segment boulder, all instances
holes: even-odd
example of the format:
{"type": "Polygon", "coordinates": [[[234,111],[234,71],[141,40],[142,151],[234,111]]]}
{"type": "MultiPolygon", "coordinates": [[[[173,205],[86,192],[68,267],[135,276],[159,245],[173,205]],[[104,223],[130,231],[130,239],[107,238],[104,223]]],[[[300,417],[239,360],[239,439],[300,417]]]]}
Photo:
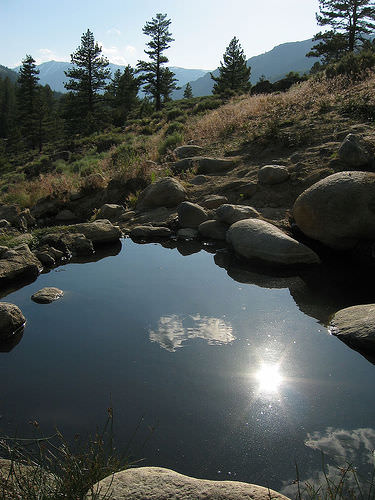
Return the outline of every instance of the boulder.
{"type": "Polygon", "coordinates": [[[55,219],[57,222],[66,223],[74,221],[77,221],[77,217],[76,216],[72,211],[67,209],[63,209],[56,215],[55,219]]]}
{"type": "MultiPolygon", "coordinates": [[[[156,467],[141,467],[128,469],[114,474],[102,480],[94,486],[94,491],[99,491],[98,500],[106,499],[111,500],[164,500],[168,499],[179,500],[269,500],[289,500],[285,496],[267,488],[243,482],[227,481],[214,481],[194,478],[183,475],[168,469],[156,467]]],[[[87,495],[87,500],[93,500],[93,496],[87,495]]]]}
{"type": "Polygon", "coordinates": [[[177,209],[179,225],[183,228],[197,228],[200,224],[208,219],[207,213],[200,205],[189,202],[184,202],[179,205],[177,209]]]}
{"type": "Polygon", "coordinates": [[[339,311],[334,315],[330,325],[330,332],[346,343],[352,348],[367,352],[370,354],[375,354],[375,304],[368,304],[366,305],[359,305],[346,308],[339,311]]]}
{"type": "Polygon", "coordinates": [[[127,222],[131,220],[136,214],[136,212],[132,210],[127,210],[119,217],[118,221],[121,222],[127,222]]]}
{"type": "Polygon", "coordinates": [[[27,229],[27,222],[25,218],[21,214],[19,207],[15,205],[2,205],[0,208],[0,220],[5,220],[9,222],[12,226],[24,231],[27,229]]]}
{"type": "Polygon", "coordinates": [[[362,239],[375,240],[375,174],[367,172],[353,172],[340,172],[329,176],[315,184],[301,194],[295,202],[293,212],[296,223],[303,233],[309,237],[320,241],[333,249],[351,249],[362,239]]]}
{"type": "Polygon", "coordinates": [[[126,210],[123,205],[113,204],[104,204],[99,210],[97,214],[96,219],[107,219],[111,221],[111,222],[116,221],[122,216],[126,210]]]}
{"type": "Polygon", "coordinates": [[[248,219],[237,222],[230,227],[227,233],[227,240],[233,247],[237,254],[248,259],[259,259],[269,263],[283,265],[308,264],[315,264],[320,262],[319,257],[309,248],[290,237],[275,226],[265,221],[256,219],[248,219]]]}
{"type": "Polygon", "coordinates": [[[0,284],[11,281],[18,280],[35,279],[38,275],[42,268],[40,261],[36,258],[27,245],[23,245],[21,248],[12,251],[10,255],[6,256],[9,251],[5,253],[0,261],[0,284]]]}
{"type": "Polygon", "coordinates": [[[208,182],[209,179],[210,178],[204,175],[197,175],[189,181],[191,183],[189,184],[198,185],[202,185],[208,182]]]}
{"type": "Polygon", "coordinates": [[[184,241],[189,240],[196,239],[198,235],[198,231],[197,229],[189,228],[182,228],[177,231],[177,239],[180,240],[184,241]]]}
{"type": "Polygon", "coordinates": [[[148,239],[159,238],[170,237],[172,233],[170,229],[165,227],[141,226],[135,226],[130,232],[130,237],[136,239],[148,239]]]}
{"type": "Polygon", "coordinates": [[[216,215],[219,221],[229,225],[235,224],[234,223],[244,219],[255,218],[259,218],[260,216],[259,212],[252,207],[243,205],[223,204],[216,211],[216,215]]]}
{"type": "Polygon", "coordinates": [[[201,235],[206,238],[218,240],[224,240],[225,242],[226,237],[226,233],[228,229],[228,226],[218,221],[214,220],[209,220],[204,222],[199,225],[198,230],[201,235]]]}
{"type": "Polygon", "coordinates": [[[64,292],[61,290],[57,288],[53,287],[45,287],[32,295],[31,298],[33,301],[42,304],[47,304],[57,300],[63,296],[64,292]]]}
{"type": "Polygon", "coordinates": [[[48,252],[44,251],[36,251],[38,252],[34,252],[34,254],[44,267],[51,267],[55,266],[56,262],[55,260],[48,252]]]}
{"type": "Polygon", "coordinates": [[[170,177],[166,177],[148,186],[139,196],[137,205],[137,209],[143,210],[148,208],[165,207],[174,207],[186,199],[186,192],[183,186],[177,180],[170,177]]]}
{"type": "Polygon", "coordinates": [[[258,179],[259,183],[266,185],[270,185],[279,184],[284,182],[289,179],[290,175],[287,168],[283,166],[275,165],[267,165],[259,169],[258,174],[258,179]]]}
{"type": "Polygon", "coordinates": [[[201,203],[204,208],[211,209],[215,209],[224,204],[228,203],[228,200],[226,196],[216,195],[212,195],[205,198],[204,199],[202,203],[201,203]]]}
{"type": "Polygon", "coordinates": [[[112,243],[118,241],[122,234],[119,228],[113,225],[109,220],[105,219],[101,219],[90,223],[83,223],[72,226],[76,232],[84,235],[85,237],[93,242],[93,244],[112,243]]]}
{"type": "Polygon", "coordinates": [[[16,305],[10,303],[4,302],[0,302],[0,340],[7,339],[23,327],[26,321],[26,320],[21,311],[16,305]]]}
{"type": "Polygon", "coordinates": [[[183,145],[176,148],[173,152],[178,159],[190,158],[192,157],[201,155],[204,150],[203,149],[203,148],[197,145],[191,145],[193,144],[189,145],[183,145]]]}
{"type": "Polygon", "coordinates": [[[174,208],[170,209],[164,207],[160,207],[141,213],[135,214],[133,218],[132,223],[139,225],[144,225],[148,224],[162,226],[167,225],[178,216],[174,208]]]}
{"type": "Polygon", "coordinates": [[[95,253],[93,245],[93,242],[89,239],[83,234],[75,233],[69,233],[61,235],[61,241],[69,250],[74,256],[84,256],[91,255],[95,253]]]}
{"type": "Polygon", "coordinates": [[[197,157],[193,159],[197,165],[197,174],[212,174],[219,173],[217,174],[225,173],[228,171],[233,169],[237,165],[237,161],[230,159],[223,159],[207,157],[197,157]]]}
{"type": "Polygon", "coordinates": [[[363,145],[361,143],[358,137],[354,134],[348,134],[345,138],[340,146],[338,153],[339,159],[349,166],[354,168],[363,166],[368,163],[370,159],[370,155],[363,145]]]}

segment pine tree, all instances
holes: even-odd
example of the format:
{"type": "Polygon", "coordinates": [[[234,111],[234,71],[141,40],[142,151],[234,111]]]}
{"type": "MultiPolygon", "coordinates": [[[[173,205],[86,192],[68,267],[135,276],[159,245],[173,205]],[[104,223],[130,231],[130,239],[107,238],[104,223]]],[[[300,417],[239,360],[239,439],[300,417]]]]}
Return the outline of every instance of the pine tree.
{"type": "Polygon", "coordinates": [[[191,85],[188,81],[184,90],[184,94],[183,95],[184,99],[189,99],[193,97],[193,94],[191,85]]]}
{"type": "Polygon", "coordinates": [[[71,56],[71,62],[73,66],[64,74],[71,79],[63,85],[67,88],[75,98],[70,100],[74,103],[75,118],[73,115],[72,119],[85,119],[93,124],[95,116],[97,119],[99,115],[99,106],[103,99],[100,93],[106,86],[106,81],[110,76],[111,72],[107,67],[109,62],[106,58],[101,56],[102,49],[94,39],[93,33],[89,29],[81,36],[81,44],[71,56]]]}
{"type": "Polygon", "coordinates": [[[169,70],[169,74],[162,65],[168,62],[168,58],[162,53],[170,47],[170,42],[174,41],[169,30],[169,26],[172,22],[167,18],[167,14],[158,13],[150,22],[147,22],[143,29],[143,33],[151,37],[151,40],[147,44],[150,50],[143,51],[149,56],[150,62],[142,61],[138,61],[137,69],[142,75],[141,77],[144,84],[144,90],[154,98],[156,110],[161,110],[162,98],[167,101],[170,93],[177,88],[173,78],[174,74],[169,70]]]}
{"type": "Polygon", "coordinates": [[[135,76],[135,70],[129,65],[127,65],[122,73],[118,69],[114,74],[111,82],[107,89],[107,96],[109,99],[110,104],[113,109],[113,117],[115,125],[119,126],[123,125],[131,111],[138,105],[139,101],[137,96],[140,85],[140,78],[135,76]]]}
{"type": "Polygon", "coordinates": [[[26,55],[19,72],[19,76],[17,82],[17,99],[18,119],[21,131],[26,141],[30,143],[33,148],[35,147],[37,141],[36,137],[37,133],[37,119],[36,112],[38,92],[39,71],[36,67],[35,62],[31,55],[26,55]]]}
{"type": "Polygon", "coordinates": [[[309,57],[322,57],[324,63],[328,63],[337,60],[348,52],[353,52],[362,46],[364,35],[372,33],[375,28],[375,5],[373,1],[365,0],[319,0],[319,13],[316,14],[317,23],[321,26],[330,26],[330,30],[316,34],[312,41],[319,41],[307,55],[309,57]]]}
{"type": "Polygon", "coordinates": [[[234,37],[227,48],[223,56],[223,61],[219,69],[219,76],[215,77],[211,72],[211,77],[215,82],[213,90],[213,94],[227,94],[233,93],[237,94],[249,92],[251,88],[250,79],[251,68],[246,66],[246,57],[238,39],[234,37]]]}

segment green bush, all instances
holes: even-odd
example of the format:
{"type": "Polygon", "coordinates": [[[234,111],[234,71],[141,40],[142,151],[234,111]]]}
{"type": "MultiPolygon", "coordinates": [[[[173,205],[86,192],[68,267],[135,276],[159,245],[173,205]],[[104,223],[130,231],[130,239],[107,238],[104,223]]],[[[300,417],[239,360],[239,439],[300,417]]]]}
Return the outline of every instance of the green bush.
{"type": "Polygon", "coordinates": [[[184,114],[184,112],[179,108],[172,108],[171,110],[166,113],[167,122],[168,121],[172,121],[176,119],[178,117],[184,114]]]}
{"type": "Polygon", "coordinates": [[[123,139],[121,135],[109,134],[103,134],[98,136],[97,136],[94,141],[96,148],[97,152],[100,153],[106,151],[107,151],[113,146],[120,145],[123,139]]]}
{"type": "Polygon", "coordinates": [[[161,156],[165,155],[167,151],[172,150],[183,142],[183,136],[181,133],[175,132],[172,134],[167,136],[161,143],[158,148],[159,155],[161,156]]]}
{"type": "Polygon", "coordinates": [[[222,101],[221,99],[213,98],[205,98],[207,99],[203,100],[195,105],[192,111],[194,115],[195,114],[209,110],[211,110],[216,109],[222,105],[222,101]]]}
{"type": "Polygon", "coordinates": [[[181,132],[184,128],[181,122],[175,121],[176,122],[172,122],[168,127],[165,133],[165,135],[170,135],[176,132],[181,132]]]}
{"type": "Polygon", "coordinates": [[[119,146],[116,149],[111,155],[112,161],[115,166],[121,167],[125,167],[131,164],[138,158],[138,154],[132,145],[124,143],[119,146]]]}

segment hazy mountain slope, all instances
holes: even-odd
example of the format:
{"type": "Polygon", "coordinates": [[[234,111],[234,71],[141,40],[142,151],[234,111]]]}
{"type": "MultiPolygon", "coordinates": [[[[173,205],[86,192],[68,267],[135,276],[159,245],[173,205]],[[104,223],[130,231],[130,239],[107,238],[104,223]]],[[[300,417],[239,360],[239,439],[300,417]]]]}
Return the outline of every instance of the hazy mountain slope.
{"type": "Polygon", "coordinates": [[[7,77],[12,81],[16,81],[16,80],[18,76],[16,72],[2,65],[0,65],[0,78],[4,79],[7,77]]]}

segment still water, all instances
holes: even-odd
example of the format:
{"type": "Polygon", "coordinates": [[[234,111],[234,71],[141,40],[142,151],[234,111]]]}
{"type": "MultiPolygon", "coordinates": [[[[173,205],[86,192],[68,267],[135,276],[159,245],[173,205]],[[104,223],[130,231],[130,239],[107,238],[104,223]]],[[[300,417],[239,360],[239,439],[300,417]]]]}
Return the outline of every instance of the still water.
{"type": "Polygon", "coordinates": [[[320,276],[272,276],[252,270],[242,270],[226,262],[225,254],[214,254],[203,251],[184,257],[177,249],[165,248],[158,244],[139,245],[124,239],[121,252],[96,262],[66,265],[40,276],[37,281],[1,299],[19,306],[28,320],[23,337],[11,351],[0,353],[0,428],[3,434],[32,435],[30,421],[37,420],[46,435],[55,425],[66,434],[93,432],[105,422],[107,406],[114,406],[115,435],[119,448],[125,447],[141,419],[142,423],[133,442],[133,452],[144,464],[168,467],[185,474],[212,479],[231,479],[253,482],[290,493],[289,485],[295,477],[295,462],[302,480],[316,478],[321,468],[321,449],[331,459],[350,461],[365,469],[371,463],[375,440],[374,365],[329,334],[324,324],[333,311],[356,302],[324,273],[320,276]],[[45,285],[64,289],[65,296],[54,304],[42,305],[31,302],[30,296],[45,285]]]}

